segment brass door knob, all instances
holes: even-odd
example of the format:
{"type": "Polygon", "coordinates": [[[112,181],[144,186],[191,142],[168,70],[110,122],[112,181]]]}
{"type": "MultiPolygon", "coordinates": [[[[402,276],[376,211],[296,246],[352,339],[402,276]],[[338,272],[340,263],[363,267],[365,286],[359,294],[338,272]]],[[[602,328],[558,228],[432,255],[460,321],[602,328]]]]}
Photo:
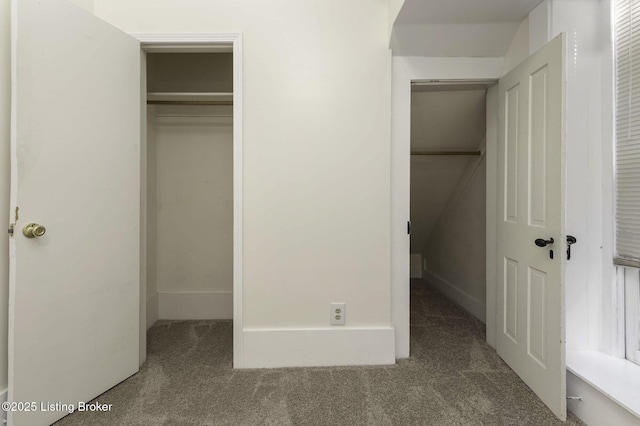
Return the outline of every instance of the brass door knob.
{"type": "Polygon", "coordinates": [[[35,223],[30,223],[26,225],[25,225],[22,230],[24,236],[28,238],[32,238],[39,237],[45,234],[46,230],[47,229],[43,226],[35,223]]]}

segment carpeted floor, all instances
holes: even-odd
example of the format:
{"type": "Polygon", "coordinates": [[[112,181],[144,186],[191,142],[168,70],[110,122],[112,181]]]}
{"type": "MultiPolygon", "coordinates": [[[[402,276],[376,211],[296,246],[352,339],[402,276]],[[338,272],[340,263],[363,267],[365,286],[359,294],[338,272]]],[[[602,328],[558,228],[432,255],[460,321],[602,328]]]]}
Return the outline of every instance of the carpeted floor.
{"type": "MultiPolygon", "coordinates": [[[[106,413],[72,413],[55,425],[357,425],[562,425],[518,377],[508,368],[485,342],[484,325],[421,281],[414,281],[411,290],[411,357],[393,366],[232,370],[232,325],[230,321],[161,321],[148,331],[148,360],[137,374],[97,398],[100,403],[113,404],[113,411],[106,413]]],[[[571,413],[566,425],[582,424],[571,413]]]]}

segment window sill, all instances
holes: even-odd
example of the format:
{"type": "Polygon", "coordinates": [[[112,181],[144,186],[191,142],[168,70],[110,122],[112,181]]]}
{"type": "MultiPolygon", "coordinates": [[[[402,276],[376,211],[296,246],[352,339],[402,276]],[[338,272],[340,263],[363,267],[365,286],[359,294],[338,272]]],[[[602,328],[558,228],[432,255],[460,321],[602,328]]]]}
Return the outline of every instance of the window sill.
{"type": "Polygon", "coordinates": [[[640,418],[640,366],[627,360],[607,355],[597,351],[567,351],[566,358],[566,369],[636,416],[640,418]]]}

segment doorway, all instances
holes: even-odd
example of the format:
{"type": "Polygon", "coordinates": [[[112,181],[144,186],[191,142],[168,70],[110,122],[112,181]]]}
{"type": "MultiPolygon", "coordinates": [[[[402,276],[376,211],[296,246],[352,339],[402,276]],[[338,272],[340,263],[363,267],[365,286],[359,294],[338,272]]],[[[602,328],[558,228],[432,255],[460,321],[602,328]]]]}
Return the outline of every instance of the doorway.
{"type": "Polygon", "coordinates": [[[242,184],[242,34],[172,35],[143,35],[133,35],[142,43],[141,98],[145,101],[142,106],[141,207],[140,366],[146,359],[146,331],[158,320],[233,319],[233,336],[234,368],[242,368],[242,184]]]}
{"type": "MultiPolygon", "coordinates": [[[[411,89],[411,118],[410,215],[411,221],[410,254],[411,297],[423,297],[426,291],[445,303],[457,305],[486,324],[486,160],[487,88],[489,83],[461,82],[448,83],[414,82],[411,89]]],[[[425,299],[422,313],[412,302],[412,327],[414,318],[432,314],[433,303],[425,299]]]]}

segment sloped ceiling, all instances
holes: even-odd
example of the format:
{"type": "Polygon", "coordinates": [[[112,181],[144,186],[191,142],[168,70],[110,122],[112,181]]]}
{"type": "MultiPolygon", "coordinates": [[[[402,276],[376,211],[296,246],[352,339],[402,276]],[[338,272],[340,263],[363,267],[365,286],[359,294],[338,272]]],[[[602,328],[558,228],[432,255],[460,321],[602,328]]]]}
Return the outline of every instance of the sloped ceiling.
{"type": "Polygon", "coordinates": [[[395,56],[481,57],[499,57],[505,55],[519,25],[542,0],[406,0],[397,16],[392,31],[390,45],[395,56]]]}
{"type": "MultiPolygon", "coordinates": [[[[464,91],[416,91],[412,92],[411,119],[411,151],[435,150],[460,151],[477,150],[485,135],[486,112],[485,107],[485,89],[464,91]]],[[[411,219],[412,223],[411,246],[412,253],[420,253],[424,249],[433,230],[459,183],[466,169],[475,158],[460,156],[411,156],[411,219]]]]}
{"type": "Polygon", "coordinates": [[[505,22],[518,23],[522,21],[534,7],[539,4],[541,0],[450,0],[443,1],[439,0],[406,0],[403,5],[396,19],[395,24],[479,24],[505,22]]]}
{"type": "Polygon", "coordinates": [[[412,92],[411,103],[411,144],[412,150],[476,150],[485,134],[485,89],[470,90],[438,91],[427,90],[422,91],[418,85],[412,92]]]}

